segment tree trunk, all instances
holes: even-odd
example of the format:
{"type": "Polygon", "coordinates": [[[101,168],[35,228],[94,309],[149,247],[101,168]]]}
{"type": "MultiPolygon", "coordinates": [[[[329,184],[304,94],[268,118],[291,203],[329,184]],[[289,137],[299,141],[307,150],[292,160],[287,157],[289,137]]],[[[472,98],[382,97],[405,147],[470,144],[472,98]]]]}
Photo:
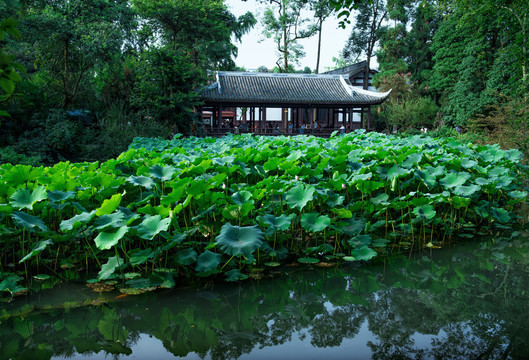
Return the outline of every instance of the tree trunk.
{"type": "Polygon", "coordinates": [[[317,62],[315,72],[317,75],[319,72],[320,57],[321,51],[321,46],[322,28],[322,24],[323,20],[321,16],[319,18],[318,41],[317,58],[317,62]]]}

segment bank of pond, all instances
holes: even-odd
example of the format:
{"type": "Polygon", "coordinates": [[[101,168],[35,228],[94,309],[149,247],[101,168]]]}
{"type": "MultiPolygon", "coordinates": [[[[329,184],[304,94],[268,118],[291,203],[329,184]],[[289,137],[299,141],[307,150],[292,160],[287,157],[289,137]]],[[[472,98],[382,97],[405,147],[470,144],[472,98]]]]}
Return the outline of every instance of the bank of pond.
{"type": "Polygon", "coordinates": [[[472,145],[455,140],[423,136],[399,137],[358,131],[347,135],[334,134],[328,140],[310,136],[276,137],[241,135],[212,138],[135,139],[128,151],[104,163],[59,163],[52,167],[35,167],[5,164],[0,165],[0,285],[4,300],[28,290],[29,281],[62,280],[83,275],[95,287],[111,280],[126,295],[162,288],[171,288],[202,278],[236,281],[258,277],[265,271],[287,263],[332,265],[337,262],[363,262],[393,252],[411,252],[425,248],[434,249],[468,238],[509,230],[520,222],[519,209],[527,200],[528,169],[522,165],[522,154],[516,150],[502,150],[496,145],[472,145]]]}

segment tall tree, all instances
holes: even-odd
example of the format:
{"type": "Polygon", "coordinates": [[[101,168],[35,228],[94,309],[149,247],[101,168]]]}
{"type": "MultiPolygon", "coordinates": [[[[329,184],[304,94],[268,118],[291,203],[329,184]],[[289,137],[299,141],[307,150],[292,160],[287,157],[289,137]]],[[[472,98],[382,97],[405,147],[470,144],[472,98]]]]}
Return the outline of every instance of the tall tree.
{"type": "Polygon", "coordinates": [[[276,44],[279,57],[276,63],[281,73],[289,71],[292,63],[297,63],[300,58],[304,56],[303,47],[299,44],[298,40],[308,38],[314,35],[318,29],[318,25],[311,19],[304,16],[303,11],[309,8],[309,0],[266,0],[272,7],[267,7],[262,18],[262,23],[264,27],[264,35],[268,38],[272,38],[276,44]]]}
{"type": "Polygon", "coordinates": [[[319,73],[320,59],[321,51],[322,35],[322,31],[323,23],[332,13],[333,9],[329,1],[325,0],[313,0],[311,3],[311,7],[314,12],[314,16],[317,20],[316,26],[317,26],[318,39],[317,60],[316,64],[315,73],[319,73]]]}
{"type": "Polygon", "coordinates": [[[374,0],[360,4],[359,8],[355,12],[355,22],[350,36],[342,52],[342,56],[347,60],[352,61],[363,55],[366,59],[364,83],[364,89],[368,89],[368,84],[371,60],[371,58],[375,55],[374,50],[377,43],[380,40],[383,23],[388,14],[385,0],[374,0]]]}
{"type": "Polygon", "coordinates": [[[23,34],[27,46],[36,58],[32,59],[37,69],[47,73],[49,85],[52,90],[55,86],[60,91],[61,107],[66,109],[75,101],[81,87],[91,81],[96,74],[95,70],[98,64],[110,61],[114,57],[120,54],[125,44],[125,39],[131,38],[131,31],[134,26],[134,18],[126,0],[111,0],[107,1],[91,0],[60,0],[47,2],[30,1],[24,9],[23,34]]]}

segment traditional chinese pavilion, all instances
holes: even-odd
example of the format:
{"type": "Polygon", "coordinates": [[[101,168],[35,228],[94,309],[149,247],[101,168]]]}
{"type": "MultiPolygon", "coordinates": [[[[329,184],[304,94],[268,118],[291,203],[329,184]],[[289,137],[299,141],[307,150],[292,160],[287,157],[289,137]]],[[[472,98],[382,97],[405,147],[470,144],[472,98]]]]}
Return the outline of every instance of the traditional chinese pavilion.
{"type": "MultiPolygon", "coordinates": [[[[204,104],[199,112],[209,134],[214,135],[229,132],[252,132],[261,134],[310,133],[325,135],[339,129],[345,131],[362,128],[371,129],[370,118],[371,106],[379,104],[387,99],[389,92],[381,93],[352,85],[348,72],[332,74],[299,74],[236,72],[217,72],[216,81],[201,92],[204,104]]],[[[355,77],[363,76],[356,72],[355,77]]]]}

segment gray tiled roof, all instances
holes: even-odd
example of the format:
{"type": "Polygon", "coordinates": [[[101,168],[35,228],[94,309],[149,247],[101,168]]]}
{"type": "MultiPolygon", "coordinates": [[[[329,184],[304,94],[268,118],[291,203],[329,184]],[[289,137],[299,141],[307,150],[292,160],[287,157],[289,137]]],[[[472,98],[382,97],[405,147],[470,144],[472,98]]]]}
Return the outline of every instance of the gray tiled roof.
{"type": "Polygon", "coordinates": [[[227,72],[217,72],[217,82],[204,89],[201,94],[206,103],[241,103],[283,104],[340,105],[363,105],[378,104],[384,101],[390,93],[381,93],[369,91],[353,87],[342,75],[314,74],[287,74],[265,73],[227,72]]]}

